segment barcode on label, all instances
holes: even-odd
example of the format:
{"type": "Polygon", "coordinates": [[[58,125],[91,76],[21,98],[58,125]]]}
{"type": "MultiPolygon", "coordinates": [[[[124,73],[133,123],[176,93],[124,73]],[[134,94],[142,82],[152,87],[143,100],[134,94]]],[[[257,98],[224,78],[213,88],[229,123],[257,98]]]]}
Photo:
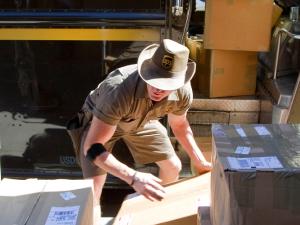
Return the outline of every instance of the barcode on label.
{"type": "Polygon", "coordinates": [[[74,214],[74,211],[65,211],[63,212],[55,212],[54,216],[55,215],[67,215],[74,214]]]}
{"type": "Polygon", "coordinates": [[[241,168],[249,168],[250,166],[247,160],[245,159],[246,160],[242,159],[239,159],[238,162],[241,168]]]}
{"type": "Polygon", "coordinates": [[[253,162],[256,167],[261,166],[263,166],[263,163],[259,162],[253,162]]]}

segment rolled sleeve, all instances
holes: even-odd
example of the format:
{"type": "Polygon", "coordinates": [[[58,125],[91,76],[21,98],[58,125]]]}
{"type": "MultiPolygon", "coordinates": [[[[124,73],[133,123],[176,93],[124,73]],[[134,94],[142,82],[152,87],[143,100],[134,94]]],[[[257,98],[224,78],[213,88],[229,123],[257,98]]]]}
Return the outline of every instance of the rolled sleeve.
{"type": "Polygon", "coordinates": [[[115,118],[111,118],[105,115],[100,111],[96,108],[94,108],[92,112],[95,117],[105,123],[113,126],[117,126],[120,120],[120,119],[115,118]]]}
{"type": "Polygon", "coordinates": [[[124,97],[125,95],[121,93],[118,87],[108,84],[103,83],[99,89],[97,95],[94,108],[93,108],[92,112],[95,117],[107,124],[114,126],[118,125],[119,122],[126,114],[128,106],[127,99],[124,97]]]}
{"type": "Polygon", "coordinates": [[[193,93],[191,92],[187,93],[189,94],[184,95],[182,99],[182,103],[178,110],[174,110],[172,113],[172,114],[177,115],[182,115],[186,113],[190,107],[193,101],[193,93]]]}

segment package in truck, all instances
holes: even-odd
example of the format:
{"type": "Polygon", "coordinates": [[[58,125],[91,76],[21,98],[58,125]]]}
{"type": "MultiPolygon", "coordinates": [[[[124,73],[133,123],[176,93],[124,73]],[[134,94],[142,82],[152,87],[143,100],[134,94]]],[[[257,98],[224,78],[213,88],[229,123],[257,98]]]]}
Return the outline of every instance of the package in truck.
{"type": "Polygon", "coordinates": [[[252,0],[254,1],[246,0],[207,0],[205,6],[204,42],[205,49],[235,50],[246,51],[256,51],[265,52],[269,51],[271,34],[273,7],[274,0],[252,0]]]}
{"type": "Polygon", "coordinates": [[[299,135],[300,129],[300,125],[296,124],[249,124],[245,125],[212,125],[213,141],[211,189],[211,198],[210,217],[213,225],[240,225],[245,224],[268,225],[280,225],[285,224],[294,225],[299,224],[300,218],[300,140],[299,135]]]}
{"type": "Polygon", "coordinates": [[[192,88],[196,90],[210,98],[249,95],[255,95],[257,70],[258,52],[244,51],[215,50],[205,49],[202,41],[194,40],[190,40],[190,58],[195,61],[197,65],[195,74],[191,82],[192,88]]]}

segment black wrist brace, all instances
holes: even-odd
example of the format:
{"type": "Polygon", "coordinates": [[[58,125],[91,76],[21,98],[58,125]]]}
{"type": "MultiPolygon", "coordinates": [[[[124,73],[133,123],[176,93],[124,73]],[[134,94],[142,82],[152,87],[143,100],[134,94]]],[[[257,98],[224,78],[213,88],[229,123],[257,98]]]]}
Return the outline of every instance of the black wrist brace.
{"type": "Polygon", "coordinates": [[[98,156],[107,151],[104,146],[100,143],[96,143],[91,146],[87,152],[86,158],[91,162],[94,163],[95,160],[97,156],[98,156]]]}

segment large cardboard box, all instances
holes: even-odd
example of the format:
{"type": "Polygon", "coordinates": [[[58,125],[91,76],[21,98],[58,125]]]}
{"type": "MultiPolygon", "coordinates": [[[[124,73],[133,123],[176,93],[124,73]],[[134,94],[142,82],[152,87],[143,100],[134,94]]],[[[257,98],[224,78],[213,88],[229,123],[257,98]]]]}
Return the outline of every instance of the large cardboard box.
{"type": "Polygon", "coordinates": [[[272,29],[280,17],[283,11],[283,9],[275,3],[273,3],[273,8],[272,21],[272,25],[271,25],[272,27],[272,29]]]}
{"type": "Polygon", "coordinates": [[[240,225],[245,224],[268,225],[281,225],[285,224],[294,225],[299,224],[300,218],[300,142],[299,134],[300,132],[300,125],[279,124],[257,125],[213,125],[212,129],[214,146],[212,156],[211,199],[210,216],[212,224],[217,225],[240,225]]]}
{"type": "Polygon", "coordinates": [[[190,58],[194,60],[197,65],[195,74],[191,82],[192,88],[200,92],[210,98],[219,97],[239,96],[244,95],[255,95],[257,71],[258,53],[249,51],[238,51],[216,50],[209,50],[205,49],[202,43],[198,41],[190,40],[190,58]]]}
{"type": "Polygon", "coordinates": [[[160,201],[151,202],[143,196],[136,194],[128,195],[123,203],[119,212],[113,224],[118,225],[124,224],[131,225],[151,225],[155,224],[168,225],[199,225],[198,212],[198,207],[206,203],[209,195],[210,185],[210,173],[205,173],[207,174],[181,180],[170,184],[166,186],[166,190],[165,199],[159,202],[160,201]]]}
{"type": "Polygon", "coordinates": [[[33,179],[25,180],[3,179],[0,183],[0,224],[29,225],[38,225],[42,224],[49,225],[59,225],[63,224],[74,225],[80,225],[93,224],[93,180],[39,180],[33,179]]]}
{"type": "Polygon", "coordinates": [[[236,0],[238,1],[230,0],[207,0],[205,6],[205,15],[204,38],[204,45],[205,49],[239,50],[244,51],[261,51],[259,52],[269,51],[270,43],[273,6],[273,0],[236,0]]]}

